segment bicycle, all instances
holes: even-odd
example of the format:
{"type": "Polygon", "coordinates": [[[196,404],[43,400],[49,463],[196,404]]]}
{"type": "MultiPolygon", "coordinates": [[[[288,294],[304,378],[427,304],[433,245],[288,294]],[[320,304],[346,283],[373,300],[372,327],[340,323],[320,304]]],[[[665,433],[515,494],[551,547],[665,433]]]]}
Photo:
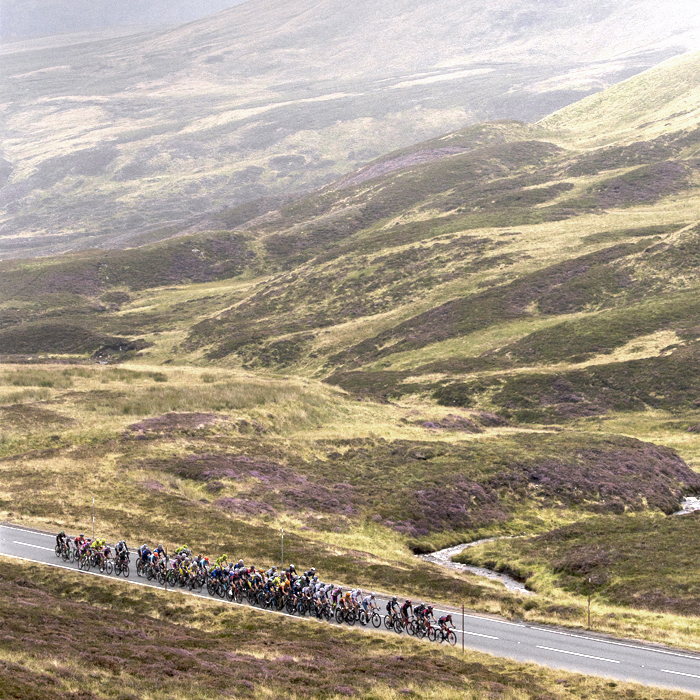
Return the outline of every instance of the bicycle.
{"type": "Polygon", "coordinates": [[[334,616],[337,623],[341,624],[344,622],[351,626],[355,624],[357,617],[355,610],[352,608],[346,608],[339,606],[335,610],[334,616]]]}
{"type": "Polygon", "coordinates": [[[386,629],[393,630],[398,634],[402,634],[404,627],[404,622],[402,616],[398,613],[391,614],[384,615],[384,625],[386,629]]]}
{"type": "Polygon", "coordinates": [[[358,618],[359,622],[364,626],[371,624],[376,628],[380,627],[382,623],[382,619],[380,614],[376,610],[372,610],[366,611],[362,608],[359,613],[358,618]]]}
{"type": "Polygon", "coordinates": [[[431,627],[431,632],[435,631],[431,638],[430,633],[429,636],[430,641],[435,641],[439,643],[446,642],[452,646],[455,646],[457,639],[456,635],[453,629],[444,629],[441,627],[431,627]]]}

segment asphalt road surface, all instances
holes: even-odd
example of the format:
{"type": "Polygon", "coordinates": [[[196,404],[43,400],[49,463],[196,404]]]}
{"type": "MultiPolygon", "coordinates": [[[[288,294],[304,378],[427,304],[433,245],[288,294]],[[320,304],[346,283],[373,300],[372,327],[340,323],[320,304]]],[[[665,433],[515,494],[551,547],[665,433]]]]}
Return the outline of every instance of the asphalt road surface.
{"type": "MultiPolygon", "coordinates": [[[[457,647],[461,645],[463,635],[466,648],[526,662],[534,662],[548,667],[648,685],[677,689],[700,694],[700,655],[680,649],[661,647],[586,633],[579,633],[470,614],[466,615],[463,631],[461,615],[452,609],[453,619],[457,627],[457,647]]],[[[78,571],[77,565],[61,561],[54,553],[55,539],[54,535],[7,525],[0,525],[0,554],[78,571]]],[[[136,577],[133,552],[130,579],[118,578],[123,585],[138,585],[162,588],[159,584],[136,577]]],[[[210,598],[204,588],[201,593],[186,593],[210,598]]],[[[445,613],[436,607],[436,618],[445,613]]],[[[92,569],[87,575],[101,575],[92,569]]],[[[186,594],[177,588],[172,594],[186,594]]],[[[217,599],[224,605],[236,604],[217,599]]]]}

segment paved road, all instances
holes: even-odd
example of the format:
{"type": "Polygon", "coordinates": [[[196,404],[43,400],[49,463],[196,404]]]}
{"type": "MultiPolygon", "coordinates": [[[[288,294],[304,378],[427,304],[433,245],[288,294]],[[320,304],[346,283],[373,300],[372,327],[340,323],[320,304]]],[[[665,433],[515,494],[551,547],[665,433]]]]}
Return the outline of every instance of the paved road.
{"type": "MultiPolygon", "coordinates": [[[[469,614],[465,618],[465,629],[461,630],[461,613],[453,617],[458,627],[458,647],[463,636],[467,648],[521,661],[529,661],[553,668],[641,683],[646,685],[680,689],[700,695],[700,655],[679,649],[663,648],[588,634],[581,634],[555,629],[469,614]]],[[[78,571],[77,565],[64,562],[54,555],[55,536],[49,534],[0,524],[0,554],[78,571]]],[[[156,583],[137,578],[132,566],[131,578],[119,580],[125,585],[143,585],[163,588],[156,583]]],[[[205,588],[199,595],[209,598],[205,588]]],[[[101,575],[93,570],[91,575],[101,575]]],[[[185,593],[178,590],[173,593],[185,593]]],[[[236,604],[220,601],[224,604],[236,604]]]]}

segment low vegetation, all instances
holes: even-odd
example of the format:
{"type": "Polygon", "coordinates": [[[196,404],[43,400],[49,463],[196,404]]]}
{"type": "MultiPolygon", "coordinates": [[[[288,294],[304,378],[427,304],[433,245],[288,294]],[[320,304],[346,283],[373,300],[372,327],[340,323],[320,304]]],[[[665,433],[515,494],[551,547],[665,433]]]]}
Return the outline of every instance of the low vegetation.
{"type": "Polygon", "coordinates": [[[283,618],[225,604],[139,588],[0,558],[0,610],[5,621],[0,646],[0,694],[7,699],[30,700],[51,696],[60,700],[79,697],[87,699],[140,697],[165,698],[210,698],[217,695],[337,699],[347,697],[393,699],[406,697],[475,699],[490,696],[511,700],[569,700],[587,698],[610,700],[617,698],[679,700],[690,695],[600,679],[513,662],[470,651],[464,656],[454,650],[436,649],[431,645],[386,635],[344,630],[303,620],[283,618]]]}
{"type": "MultiPolygon", "coordinates": [[[[51,259],[3,262],[0,283],[0,518],[46,528],[86,529],[93,496],[101,535],[181,545],[215,556],[223,552],[267,565],[278,562],[280,528],[285,528],[285,556],[323,572],[324,578],[539,622],[584,626],[588,586],[593,586],[593,624],[597,630],[699,648],[698,592],[685,542],[695,539],[698,519],[672,516],[686,496],[700,494],[700,406],[698,394],[700,215],[697,126],[671,116],[666,134],[643,124],[633,139],[611,136],[592,151],[561,121],[533,127],[508,123],[469,129],[389,156],[348,180],[278,206],[240,231],[206,231],[124,251],[92,251],[51,259]],[[513,573],[537,593],[523,598],[495,582],[428,564],[414,555],[488,537],[511,537],[467,550],[464,559],[513,573]]],[[[254,654],[242,676],[224,659],[221,674],[257,687],[268,661],[254,654]]],[[[202,627],[192,667],[205,684],[213,632],[202,627]]],[[[536,691],[524,686],[507,691],[518,697],[565,697],[565,686],[536,691]]],[[[481,692],[448,679],[440,692],[481,692]]],[[[370,685],[352,679],[346,686],[369,697],[370,685]]],[[[129,684],[148,674],[138,663],[130,669],[129,684]]],[[[326,684],[313,692],[331,697],[342,692],[326,684]]],[[[279,683],[292,684],[292,670],[284,667],[279,683]]],[[[393,698],[389,680],[376,691],[393,698]]]]}

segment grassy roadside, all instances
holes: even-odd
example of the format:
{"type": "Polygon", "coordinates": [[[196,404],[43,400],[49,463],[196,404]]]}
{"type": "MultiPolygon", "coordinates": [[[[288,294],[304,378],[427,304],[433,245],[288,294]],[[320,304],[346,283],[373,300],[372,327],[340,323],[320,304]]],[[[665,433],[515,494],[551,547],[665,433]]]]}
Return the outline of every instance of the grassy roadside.
{"type": "MultiPolygon", "coordinates": [[[[362,403],[326,385],[298,378],[253,376],[249,373],[176,367],[5,367],[0,368],[0,411],[4,420],[0,445],[0,519],[49,530],[64,528],[72,532],[90,528],[90,502],[95,498],[99,534],[112,539],[185,544],[212,557],[224,552],[264,566],[279,562],[279,528],[284,526],[286,561],[301,566],[316,566],[324,579],[454,605],[462,604],[481,612],[575,627],[585,624],[585,601],[580,594],[549,589],[525,600],[496,583],[471,575],[460,575],[415,559],[411,546],[438,548],[491,535],[544,533],[596,516],[587,506],[604,506],[593,486],[601,480],[614,496],[609,506],[647,507],[636,500],[643,487],[639,467],[645,463],[649,502],[675,483],[668,480],[680,464],[640,443],[616,437],[476,424],[479,415],[462,410],[423,405],[362,403]],[[551,496],[539,496],[521,480],[523,454],[540,467],[554,489],[551,496]],[[578,477],[579,463],[589,472],[581,487],[590,491],[591,504],[571,501],[564,487],[578,477]],[[638,469],[632,482],[617,468],[631,459],[638,469]],[[416,537],[416,528],[426,526],[427,533],[416,537]],[[459,508],[469,498],[473,508],[459,508]]],[[[597,602],[596,627],[611,633],[693,647],[700,635],[693,618],[648,615],[633,609],[597,602]]]]}
{"type": "Polygon", "coordinates": [[[48,692],[56,700],[106,698],[189,698],[195,700],[217,696],[240,696],[336,699],[349,696],[379,700],[413,697],[473,700],[496,696],[505,700],[554,700],[630,698],[636,700],[680,700],[693,695],[594,678],[501,659],[474,652],[462,656],[459,652],[412,640],[343,629],[303,621],[271,617],[257,611],[226,606],[211,601],[176,597],[102,580],[0,557],[0,617],[5,620],[0,646],[0,693],[3,697],[26,700],[44,698],[48,692]]]}

